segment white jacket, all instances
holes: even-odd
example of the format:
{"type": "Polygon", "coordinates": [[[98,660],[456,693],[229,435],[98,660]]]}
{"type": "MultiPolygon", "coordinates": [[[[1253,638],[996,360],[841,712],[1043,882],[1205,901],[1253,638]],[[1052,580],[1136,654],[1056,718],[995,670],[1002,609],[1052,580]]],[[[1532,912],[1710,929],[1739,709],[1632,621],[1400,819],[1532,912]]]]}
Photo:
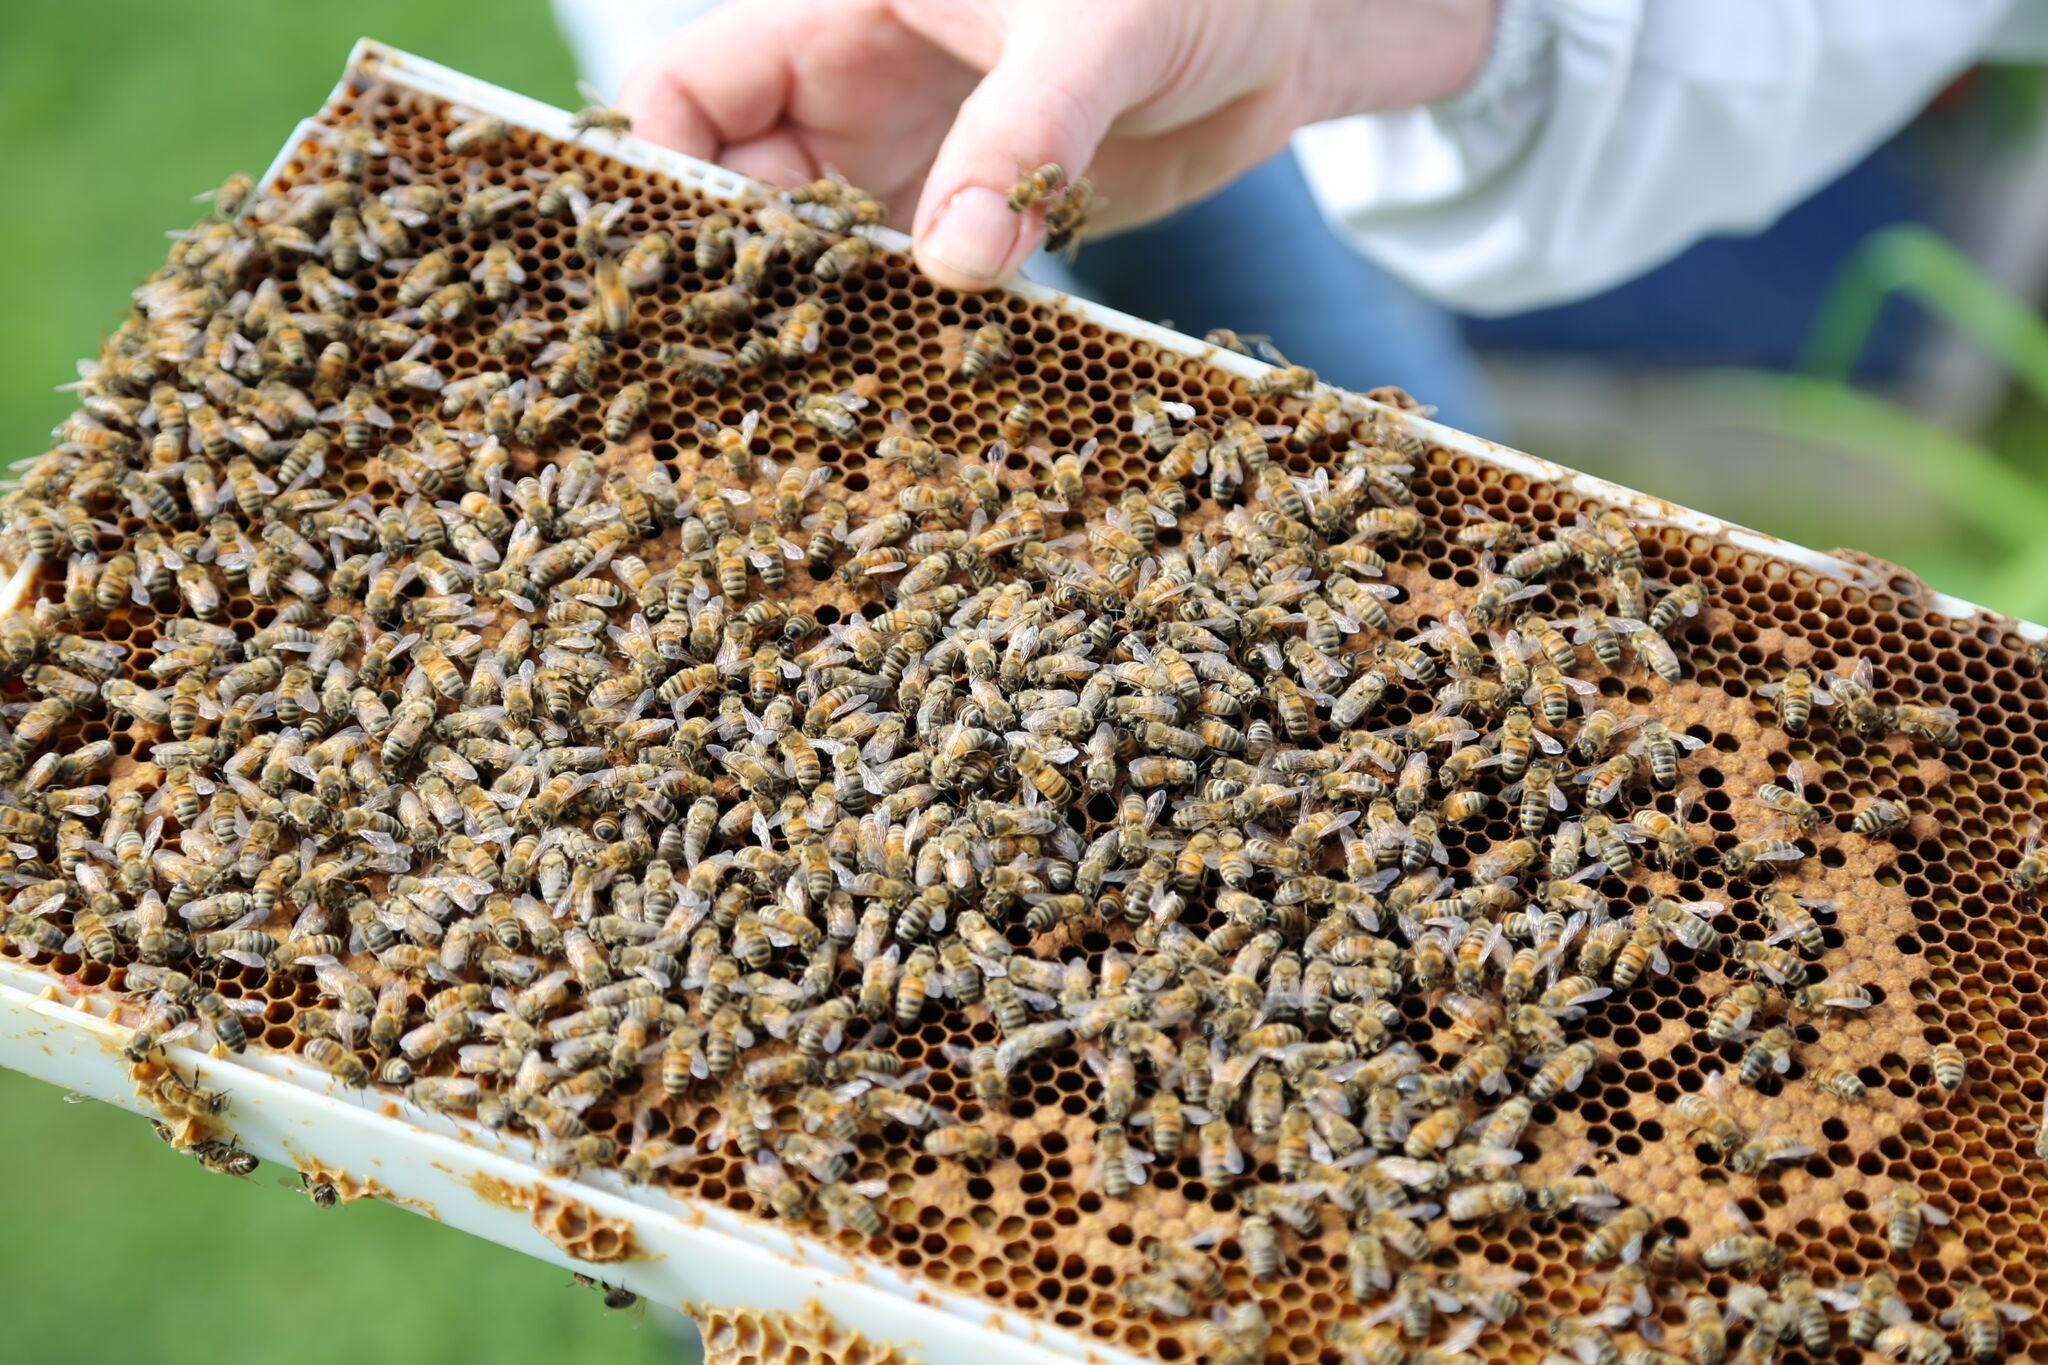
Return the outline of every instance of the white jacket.
{"type": "Polygon", "coordinates": [[[1470,87],[1442,105],[1314,125],[1296,133],[1293,147],[1327,220],[1364,254],[1420,290],[1466,311],[1503,314],[1583,296],[1637,276],[1709,233],[1755,231],[1843,172],[1912,118],[1941,87],[1983,55],[2039,54],[2048,49],[2048,6],[2037,0],[1502,0],[1490,55],[1470,87]]]}
{"type": "MultiPolygon", "coordinates": [[[[2048,0],[1502,0],[1489,56],[1469,89],[1430,108],[1338,120],[1299,130],[1293,148],[1328,222],[1358,250],[1426,294],[1469,312],[1512,312],[1585,295],[1641,274],[1709,233],[1757,230],[1849,167],[1904,124],[1949,80],[1984,55],[2048,55],[2048,0]]],[[[602,90],[613,94],[634,59],[656,39],[709,5],[708,0],[554,0],[582,67],[602,90]]]]}

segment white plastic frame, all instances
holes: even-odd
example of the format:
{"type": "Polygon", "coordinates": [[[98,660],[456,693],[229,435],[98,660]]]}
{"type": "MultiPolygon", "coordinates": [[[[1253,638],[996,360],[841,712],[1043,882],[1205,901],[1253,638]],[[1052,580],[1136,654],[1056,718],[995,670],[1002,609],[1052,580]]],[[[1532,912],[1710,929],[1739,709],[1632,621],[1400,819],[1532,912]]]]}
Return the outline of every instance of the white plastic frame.
{"type": "MultiPolygon", "coordinates": [[[[1024,1365],[1076,1360],[1119,1365],[1136,1357],[977,1298],[959,1295],[872,1259],[851,1260],[821,1242],[772,1222],[626,1185],[609,1171],[561,1179],[538,1169],[530,1142],[416,1108],[392,1095],[346,1091],[324,1072],[286,1056],[257,1052],[217,1059],[176,1045],[166,1054],[179,1071],[232,1096],[222,1123],[247,1149],[268,1160],[303,1166],[312,1162],[373,1182],[394,1202],[526,1254],[626,1287],[657,1303],[798,1312],[815,1303],[845,1327],[922,1359],[1024,1365]],[[531,1189],[631,1224],[637,1257],[600,1266],[580,1262],[542,1235],[524,1209],[506,1207],[506,1189],[531,1189]]],[[[130,1030],[111,1019],[115,1001],[104,992],[65,993],[49,975],[0,960],[0,1065],[94,1098],[144,1112],[121,1052],[130,1030]]],[[[1396,413],[1419,437],[1480,462],[1845,583],[1866,581],[1861,567],[1405,413],[1396,413]]],[[[377,82],[443,99],[560,140],[575,137],[568,113],[365,39],[354,48],[336,97],[358,82],[377,82]]],[[[1118,332],[1249,377],[1264,365],[1179,333],[1022,280],[1012,291],[1118,332]]],[[[588,144],[624,163],[719,197],[744,200],[762,192],[758,183],[629,135],[589,134],[588,144]]],[[[303,120],[263,177],[270,185],[318,142],[318,119],[303,120]]],[[[0,613],[21,602],[38,566],[18,565],[0,587],[0,613]]],[[[1983,609],[1944,594],[1928,594],[1926,606],[1952,618],[1973,618],[1983,609]]],[[[2030,641],[2048,638],[2048,628],[2016,621],[2014,631],[2030,641]]],[[[897,232],[874,230],[879,243],[906,246],[897,232]]]]}

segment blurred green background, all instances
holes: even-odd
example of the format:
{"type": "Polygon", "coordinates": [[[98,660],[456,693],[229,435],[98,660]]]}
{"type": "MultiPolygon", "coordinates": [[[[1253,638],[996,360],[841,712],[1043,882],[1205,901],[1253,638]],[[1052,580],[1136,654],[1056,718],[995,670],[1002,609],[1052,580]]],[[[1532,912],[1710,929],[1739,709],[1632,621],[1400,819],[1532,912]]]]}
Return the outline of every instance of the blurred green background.
{"type": "MultiPolygon", "coordinates": [[[[1809,545],[1852,545],[1911,566],[1939,588],[2039,619],[2048,613],[2048,565],[2039,557],[2048,521],[2048,332],[1931,238],[1911,231],[1873,240],[1847,273],[1811,341],[1805,378],[1749,372],[1671,373],[1616,384],[1600,367],[1565,386],[1544,370],[1500,377],[1507,441],[1809,545]],[[2015,385],[1963,431],[1838,382],[1879,298],[1896,289],[1917,299],[2015,385]]],[[[15,1173],[0,1226],[0,1338],[10,1359],[60,1361],[130,1357],[169,1363],[281,1355],[306,1363],[371,1359],[673,1360],[686,1355],[662,1317],[609,1314],[560,1272],[369,1201],[326,1213],[282,1189],[269,1166],[247,1183],[209,1175],[157,1143],[142,1120],[96,1105],[65,1106],[52,1088],[0,1072],[0,1168],[15,1173]]],[[[11,198],[0,218],[0,262],[9,306],[0,329],[0,424],[11,460],[32,457],[70,404],[52,388],[117,320],[125,286],[162,260],[165,231],[196,217],[192,197],[236,170],[260,171],[296,120],[320,106],[353,39],[364,32],[553,103],[573,104],[572,69],[542,0],[504,0],[489,6],[370,0],[327,6],[269,0],[104,1],[84,4],[8,4],[0,18],[0,157],[11,198]]]]}
{"type": "MultiPolygon", "coordinates": [[[[248,1182],[208,1174],[158,1142],[143,1119],[96,1104],[64,1105],[56,1089],[0,1071],[0,1168],[15,1172],[0,1210],[0,1352],[10,1360],[204,1362],[257,1358],[354,1365],[365,1360],[603,1362],[618,1365],[689,1358],[665,1314],[611,1313],[563,1272],[372,1200],[324,1212],[278,1184],[289,1174],[267,1164],[248,1182]]],[[[134,0],[0,6],[0,163],[15,195],[0,219],[0,269],[9,301],[0,329],[0,422],[11,460],[29,456],[71,405],[52,388],[118,319],[126,285],[162,261],[165,232],[198,216],[191,198],[236,170],[261,172],[296,121],[320,107],[356,38],[366,33],[558,104],[575,103],[572,69],[543,0],[498,0],[487,6],[368,0],[326,6],[283,0],[165,4],[134,0]]]]}

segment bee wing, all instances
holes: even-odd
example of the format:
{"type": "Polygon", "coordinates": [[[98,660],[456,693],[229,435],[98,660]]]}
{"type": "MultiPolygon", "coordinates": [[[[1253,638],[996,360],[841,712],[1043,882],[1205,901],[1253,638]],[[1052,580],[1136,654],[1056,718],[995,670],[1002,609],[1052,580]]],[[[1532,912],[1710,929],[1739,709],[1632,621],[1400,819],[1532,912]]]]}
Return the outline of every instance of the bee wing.
{"type": "Polygon", "coordinates": [[[1788,764],[1786,771],[1786,786],[1797,798],[1805,799],[1805,765],[1795,760],[1788,764]]]}

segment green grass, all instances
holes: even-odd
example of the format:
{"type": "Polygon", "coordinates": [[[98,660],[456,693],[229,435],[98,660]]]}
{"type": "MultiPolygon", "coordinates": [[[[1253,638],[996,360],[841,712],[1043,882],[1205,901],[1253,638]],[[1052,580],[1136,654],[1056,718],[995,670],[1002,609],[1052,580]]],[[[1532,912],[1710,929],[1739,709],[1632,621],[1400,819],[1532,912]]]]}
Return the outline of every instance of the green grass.
{"type": "Polygon", "coordinates": [[[191,199],[236,171],[261,172],[299,119],[316,111],[334,85],[353,40],[366,34],[554,104],[574,103],[573,69],[543,0],[494,0],[487,4],[354,0],[324,5],[295,0],[90,0],[86,3],[12,3],[0,19],[0,142],[10,198],[0,221],[0,278],[6,281],[5,321],[0,323],[0,431],[7,443],[3,465],[43,451],[45,434],[72,406],[51,387],[73,377],[75,363],[119,320],[127,286],[163,261],[166,229],[186,226],[203,211],[191,199]]]}
{"type": "Polygon", "coordinates": [[[8,1359],[44,1362],[143,1360],[168,1365],[241,1359],[288,1359],[296,1365],[358,1365],[365,1360],[598,1362],[626,1365],[683,1359],[667,1321],[646,1310],[608,1313],[594,1292],[573,1288],[567,1273],[370,1199],[324,1211],[281,1185],[292,1173],[267,1163],[246,1181],[212,1174],[158,1142],[143,1118],[98,1103],[67,1105],[56,1088],[0,1071],[0,1157],[17,1173],[8,1191],[0,1256],[8,1359]]]}
{"type": "MultiPolygon", "coordinates": [[[[372,1200],[325,1212],[278,1186],[281,1172],[267,1164],[250,1182],[210,1175],[158,1143],[143,1120],[98,1104],[66,1105],[55,1088],[0,1072],[0,1167],[12,1171],[0,1238],[5,1357],[21,1361],[289,1359],[304,1365],[385,1359],[592,1362],[621,1365],[681,1358],[665,1322],[643,1313],[609,1314],[563,1272],[372,1200]]],[[[7,302],[0,328],[0,465],[38,454],[70,404],[52,388],[119,318],[127,286],[163,260],[165,229],[189,224],[200,211],[191,198],[237,170],[261,171],[299,118],[315,111],[335,82],[352,41],[365,33],[557,104],[573,100],[572,69],[542,0],[502,0],[487,6],[368,0],[326,5],[280,0],[221,3],[11,3],[0,21],[0,139],[11,196],[0,221],[0,274],[7,302]]]]}

